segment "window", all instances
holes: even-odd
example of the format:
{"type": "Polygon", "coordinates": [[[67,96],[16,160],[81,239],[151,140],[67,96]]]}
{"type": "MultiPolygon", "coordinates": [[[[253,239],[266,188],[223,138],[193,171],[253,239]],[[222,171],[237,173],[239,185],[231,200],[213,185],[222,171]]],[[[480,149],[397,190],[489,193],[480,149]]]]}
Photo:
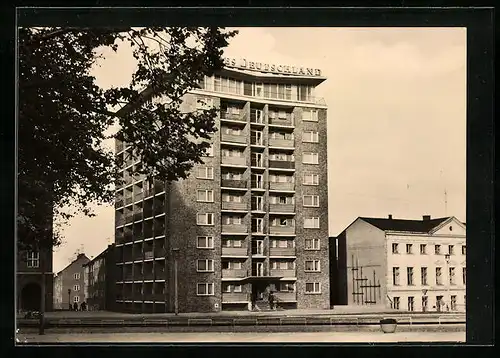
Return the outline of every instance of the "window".
{"type": "Polygon", "coordinates": [[[304,152],[303,155],[303,164],[318,164],[319,162],[319,160],[318,153],[306,152],[304,152]]]}
{"type": "Polygon", "coordinates": [[[408,296],[408,311],[412,312],[413,310],[414,312],[414,297],[410,296],[409,298],[408,296]]]}
{"type": "Polygon", "coordinates": [[[320,265],[320,261],[318,260],[306,260],[305,263],[305,267],[304,271],[307,272],[320,272],[321,270],[320,265]]]}
{"type": "Polygon", "coordinates": [[[200,296],[209,296],[214,295],[214,284],[212,283],[198,283],[197,286],[197,295],[200,296]]]}
{"type": "Polygon", "coordinates": [[[319,207],[319,196],[317,195],[304,195],[303,198],[303,206],[310,207],[319,207]]]}
{"type": "Polygon", "coordinates": [[[393,297],[393,308],[399,310],[400,306],[400,298],[398,297],[393,297]]]}
{"type": "Polygon", "coordinates": [[[304,131],[303,136],[303,142],[310,143],[318,143],[319,141],[319,133],[316,131],[304,131]]]}
{"type": "Polygon", "coordinates": [[[197,239],[197,248],[204,249],[210,249],[214,248],[214,244],[213,237],[209,236],[198,236],[197,239]]]}
{"type": "Polygon", "coordinates": [[[314,109],[304,109],[302,113],[302,119],[303,121],[307,121],[318,122],[318,111],[314,109]]]}
{"type": "Polygon", "coordinates": [[[77,303],[80,301],[80,297],[78,296],[74,296],[73,299],[74,302],[77,303]]]}
{"type": "Polygon", "coordinates": [[[425,286],[426,284],[427,286],[427,267],[421,267],[421,285],[425,286]]]}
{"type": "Polygon", "coordinates": [[[420,244],[420,254],[426,254],[426,244],[420,244]]]}
{"type": "Polygon", "coordinates": [[[197,178],[202,179],[213,179],[213,167],[199,167],[197,173],[197,178]]]}
{"type": "Polygon", "coordinates": [[[28,269],[29,268],[38,268],[39,266],[39,252],[31,251],[27,253],[27,260],[26,260],[28,269]]]}
{"type": "Polygon", "coordinates": [[[230,293],[231,291],[231,285],[226,283],[222,283],[222,292],[226,293],[230,293]]]}
{"type": "Polygon", "coordinates": [[[412,254],[413,245],[411,244],[406,244],[406,253],[408,254],[412,254]]]}
{"type": "Polygon", "coordinates": [[[422,296],[422,311],[427,311],[428,301],[428,296],[422,296]]]}
{"type": "Polygon", "coordinates": [[[440,267],[436,267],[436,285],[441,285],[443,284],[442,279],[442,268],[440,267]]]}
{"type": "Polygon", "coordinates": [[[303,179],[303,184],[306,185],[319,185],[319,175],[317,174],[304,174],[303,179]]]}
{"type": "Polygon", "coordinates": [[[80,289],[80,285],[74,285],[73,287],[73,291],[79,291],[80,289]]]}
{"type": "Polygon", "coordinates": [[[399,286],[400,284],[400,276],[399,267],[393,267],[393,285],[395,286],[399,286]]]}
{"type": "Polygon", "coordinates": [[[398,244],[397,243],[393,243],[392,246],[392,253],[394,254],[398,254],[399,252],[398,248],[398,244]]]}
{"type": "Polygon", "coordinates": [[[214,200],[213,190],[198,190],[197,193],[197,201],[200,202],[213,202],[214,200]]]}
{"type": "Polygon", "coordinates": [[[454,285],[456,284],[455,275],[455,267],[449,267],[449,283],[450,285],[454,285]]]}
{"type": "Polygon", "coordinates": [[[74,273],[74,278],[75,280],[79,280],[80,278],[80,273],[74,273]]]}
{"type": "Polygon", "coordinates": [[[238,239],[239,240],[233,240],[233,247],[242,247],[242,241],[238,239]]]}
{"type": "Polygon", "coordinates": [[[234,291],[232,292],[241,293],[242,291],[242,285],[234,285],[234,291]]]}
{"type": "Polygon", "coordinates": [[[198,214],[197,217],[197,225],[214,225],[214,214],[212,213],[204,213],[202,214],[198,214]]]}
{"type": "Polygon", "coordinates": [[[456,311],[457,309],[457,296],[455,295],[451,295],[450,298],[450,308],[452,311],[456,311]]]}
{"type": "Polygon", "coordinates": [[[279,291],[282,292],[295,292],[295,284],[293,283],[285,283],[281,282],[279,286],[279,291]]]}
{"type": "Polygon", "coordinates": [[[320,248],[320,239],[305,239],[305,249],[308,250],[319,250],[320,248]]]}
{"type": "Polygon", "coordinates": [[[276,270],[294,270],[295,268],[295,262],[291,261],[272,261],[271,264],[271,269],[276,270]]]}
{"type": "Polygon", "coordinates": [[[466,285],[466,267],[463,267],[462,270],[462,280],[464,285],[466,285]]]}
{"type": "Polygon", "coordinates": [[[222,220],[223,225],[241,225],[242,219],[242,217],[238,216],[224,216],[223,215],[222,220]]]}
{"type": "Polygon", "coordinates": [[[197,260],[197,271],[200,272],[213,272],[214,270],[214,262],[215,261],[206,259],[207,260],[197,260]]]}
{"type": "Polygon", "coordinates": [[[320,227],[319,218],[320,217],[313,217],[309,218],[304,218],[304,228],[316,228],[316,229],[320,227]]]}
{"type": "Polygon", "coordinates": [[[435,245],[435,253],[436,255],[440,255],[441,253],[441,245],[435,245]]]}
{"type": "Polygon", "coordinates": [[[311,283],[307,282],[306,284],[306,288],[305,293],[308,294],[317,294],[321,293],[321,283],[317,282],[311,283]]]}
{"type": "Polygon", "coordinates": [[[213,157],[214,155],[214,146],[213,144],[209,144],[211,145],[207,148],[205,153],[207,157],[213,157]]]}
{"type": "Polygon", "coordinates": [[[449,255],[454,255],[454,247],[453,245],[449,245],[448,247],[448,251],[449,255]]]}
{"type": "Polygon", "coordinates": [[[412,286],[414,285],[414,281],[413,274],[414,274],[413,267],[407,267],[407,285],[412,286]]]}
{"type": "Polygon", "coordinates": [[[466,255],[466,246],[464,245],[462,245],[462,249],[461,252],[462,250],[462,255],[466,255]]]}

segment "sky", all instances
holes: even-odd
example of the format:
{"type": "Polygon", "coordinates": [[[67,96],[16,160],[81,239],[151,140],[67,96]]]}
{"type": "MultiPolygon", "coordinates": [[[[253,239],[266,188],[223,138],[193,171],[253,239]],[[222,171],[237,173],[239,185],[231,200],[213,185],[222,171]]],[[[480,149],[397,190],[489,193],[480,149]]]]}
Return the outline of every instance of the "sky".
{"type": "MultiPolygon", "coordinates": [[[[382,217],[392,214],[394,218],[421,219],[424,214],[434,217],[455,216],[462,221],[466,220],[466,28],[277,28],[238,28],[239,34],[231,40],[223,56],[266,62],[320,68],[327,80],[316,89],[316,96],[324,98],[328,106],[328,148],[329,230],[330,236],[337,235],[359,216],[382,217]]],[[[54,252],[54,272],[60,271],[73,259],[77,249],[94,258],[114,240],[114,209],[110,206],[96,206],[94,218],[76,217],[62,230],[66,241],[54,252]]],[[[127,84],[135,67],[135,63],[128,47],[122,47],[117,54],[106,51],[105,58],[94,71],[98,85],[105,87],[127,84]]]]}

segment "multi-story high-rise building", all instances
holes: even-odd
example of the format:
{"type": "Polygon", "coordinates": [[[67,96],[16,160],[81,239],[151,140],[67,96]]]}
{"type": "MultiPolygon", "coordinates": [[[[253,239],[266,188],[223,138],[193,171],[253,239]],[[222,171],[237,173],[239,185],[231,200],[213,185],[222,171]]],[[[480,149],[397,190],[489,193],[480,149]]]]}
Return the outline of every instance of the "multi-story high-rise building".
{"type": "Polygon", "coordinates": [[[466,225],[453,216],[433,219],[426,214],[422,220],[395,219],[390,214],[388,218],[358,218],[337,237],[338,251],[338,264],[332,271],[336,271],[337,283],[332,283],[337,305],[379,305],[398,310],[411,311],[465,311],[466,295],[466,225]]]}
{"type": "Polygon", "coordinates": [[[124,171],[125,185],[118,188],[116,196],[116,241],[117,263],[120,272],[117,284],[117,305],[119,310],[151,312],[241,310],[252,309],[252,303],[263,309],[262,299],[272,290],[282,308],[330,308],[327,173],[327,107],[323,100],[314,96],[315,88],[325,80],[320,70],[226,59],[226,67],[215,76],[205,78],[200,87],[186,95],[183,104],[186,110],[192,110],[201,105],[215,106],[221,110],[216,122],[217,130],[203,165],[196,165],[188,179],[170,183],[131,176],[130,169],[141,164],[132,157],[126,143],[117,142],[117,155],[125,157],[124,171]]]}

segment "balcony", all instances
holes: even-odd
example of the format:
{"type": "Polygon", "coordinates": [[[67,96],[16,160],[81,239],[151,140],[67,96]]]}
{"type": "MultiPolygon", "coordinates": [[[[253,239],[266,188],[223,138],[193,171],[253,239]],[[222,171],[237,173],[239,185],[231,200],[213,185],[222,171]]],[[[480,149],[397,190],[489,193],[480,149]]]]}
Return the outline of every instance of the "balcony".
{"type": "Polygon", "coordinates": [[[274,294],[276,298],[278,301],[287,302],[293,302],[297,300],[296,292],[275,292],[274,294]]]}
{"type": "Polygon", "coordinates": [[[127,197],[125,197],[124,201],[125,205],[127,205],[132,204],[133,200],[133,196],[131,195],[127,197]]]}
{"type": "Polygon", "coordinates": [[[222,255],[227,256],[247,256],[248,254],[247,248],[245,247],[222,247],[222,255]]]}
{"type": "Polygon", "coordinates": [[[241,180],[225,179],[221,179],[221,186],[224,187],[235,188],[242,189],[246,189],[247,187],[247,181],[245,180],[241,180]]]}
{"type": "Polygon", "coordinates": [[[270,247],[270,256],[295,256],[296,252],[296,249],[292,247],[293,248],[276,248],[272,247],[271,249],[270,247]]]}
{"type": "Polygon", "coordinates": [[[151,299],[152,300],[156,302],[165,302],[166,300],[166,295],[163,293],[153,293],[150,295],[149,296],[151,299]]]}
{"type": "Polygon", "coordinates": [[[143,255],[144,260],[153,259],[154,257],[154,251],[150,250],[149,251],[145,251],[143,255]]]}
{"type": "Polygon", "coordinates": [[[269,125],[285,126],[289,127],[293,127],[294,125],[293,117],[292,119],[291,116],[287,116],[287,118],[269,118],[269,125]]]}
{"type": "Polygon", "coordinates": [[[294,213],[295,209],[295,205],[293,204],[269,204],[269,212],[274,213],[272,212],[279,213],[294,213]]]}
{"type": "Polygon", "coordinates": [[[245,144],[247,143],[247,137],[242,135],[235,135],[222,133],[221,136],[221,141],[224,142],[238,143],[245,144]]]}
{"type": "Polygon", "coordinates": [[[245,122],[247,121],[246,116],[246,112],[240,113],[232,113],[220,111],[220,119],[223,120],[227,120],[241,122],[245,122]]]}
{"type": "Polygon", "coordinates": [[[124,217],[116,217],[115,220],[115,225],[117,226],[121,226],[125,224],[125,220],[124,217]]]}
{"type": "Polygon", "coordinates": [[[235,157],[223,156],[221,157],[222,161],[222,164],[232,165],[245,166],[246,166],[246,158],[244,157],[235,157]]]}
{"type": "Polygon", "coordinates": [[[138,213],[134,213],[134,221],[142,221],[143,217],[143,213],[141,212],[136,212],[138,213]]]}
{"type": "Polygon", "coordinates": [[[247,203],[237,202],[222,202],[222,210],[230,210],[245,211],[249,208],[248,207],[247,203]]]}
{"type": "Polygon", "coordinates": [[[223,269],[222,272],[222,277],[225,278],[242,278],[246,277],[246,275],[247,271],[243,269],[223,269]]]}
{"type": "Polygon", "coordinates": [[[290,191],[294,191],[295,188],[295,184],[294,183],[286,182],[270,182],[269,185],[269,189],[272,190],[279,190],[290,191]]]}
{"type": "Polygon", "coordinates": [[[269,166],[270,168],[283,169],[295,169],[295,161],[285,161],[269,160],[269,166]]]}
{"type": "Polygon", "coordinates": [[[295,145],[294,140],[279,139],[271,138],[269,140],[269,146],[290,148],[294,148],[295,145]]]}
{"type": "Polygon", "coordinates": [[[270,276],[275,277],[295,277],[296,275],[296,271],[292,269],[271,269],[270,272],[270,276]]]}
{"type": "Polygon", "coordinates": [[[248,294],[244,292],[231,292],[229,293],[222,293],[222,302],[225,303],[233,303],[248,302],[249,300],[248,294]]]}
{"type": "Polygon", "coordinates": [[[134,215],[132,214],[127,214],[125,215],[124,216],[125,222],[126,224],[131,223],[132,223],[134,219],[134,215]]]}
{"type": "Polygon", "coordinates": [[[124,146],[123,142],[120,142],[116,141],[115,150],[116,148],[116,153],[118,153],[122,151],[123,151],[124,147],[124,146]]]}
{"type": "Polygon", "coordinates": [[[124,203],[124,202],[123,198],[118,198],[120,199],[116,199],[115,202],[115,208],[118,208],[123,207],[124,203]]]}
{"type": "Polygon", "coordinates": [[[272,234],[282,235],[291,234],[295,234],[295,227],[293,226],[270,226],[269,233],[272,234]]]}
{"type": "Polygon", "coordinates": [[[137,192],[134,196],[134,202],[136,202],[140,201],[144,198],[144,194],[143,192],[139,192],[138,194],[137,192]]]}
{"type": "Polygon", "coordinates": [[[227,224],[223,224],[222,227],[222,232],[227,233],[246,233],[248,232],[248,228],[247,225],[236,224],[232,224],[228,225],[227,224]]]}

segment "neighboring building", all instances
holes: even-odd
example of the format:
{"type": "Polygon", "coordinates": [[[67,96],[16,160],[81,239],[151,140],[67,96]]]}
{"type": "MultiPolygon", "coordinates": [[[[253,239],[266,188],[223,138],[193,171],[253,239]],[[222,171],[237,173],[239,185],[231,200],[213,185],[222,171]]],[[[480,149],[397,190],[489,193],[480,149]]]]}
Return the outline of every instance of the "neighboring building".
{"type": "Polygon", "coordinates": [[[130,157],[131,148],[117,140],[116,154],[124,157],[124,187],[118,188],[116,195],[116,240],[117,264],[120,270],[117,286],[118,310],[141,312],[172,312],[175,308],[175,257],[177,264],[179,312],[233,310],[251,309],[251,301],[262,299],[269,290],[274,290],[281,305],[288,308],[305,308],[326,309],[330,308],[328,227],[327,158],[327,107],[322,99],[314,97],[314,89],[325,80],[319,70],[272,65],[227,59],[226,68],[213,77],[206,77],[200,87],[186,95],[183,104],[185,110],[193,110],[204,105],[220,107],[220,115],[216,120],[217,133],[202,165],[196,165],[188,179],[176,182],[148,181],[141,177],[131,177],[129,170],[141,163],[130,157]]]}
{"type": "Polygon", "coordinates": [[[394,219],[390,214],[388,218],[371,218],[361,217],[356,220],[338,236],[338,295],[336,304],[363,305],[381,304],[389,308],[412,311],[464,311],[466,296],[466,225],[453,217],[449,217],[433,219],[429,216],[423,216],[423,220],[410,220],[394,219]]]}
{"type": "Polygon", "coordinates": [[[52,311],[53,307],[53,265],[52,261],[53,257],[52,249],[40,252],[32,251],[19,251],[17,257],[17,280],[16,285],[17,295],[17,309],[23,311],[39,311],[41,306],[42,284],[42,268],[44,265],[45,290],[46,294],[45,307],[45,311],[52,311]]]}
{"type": "Polygon", "coordinates": [[[65,268],[58,273],[54,279],[54,308],[59,309],[68,310],[70,303],[72,306],[75,302],[79,305],[86,300],[84,290],[85,285],[84,278],[84,269],[83,265],[90,261],[86,255],[81,253],[76,256],[78,257],[65,268]]]}
{"type": "Polygon", "coordinates": [[[85,273],[85,289],[87,297],[88,310],[108,310],[112,311],[114,309],[116,298],[115,292],[116,282],[116,274],[115,274],[117,267],[115,261],[114,243],[108,246],[103,252],[84,265],[85,273]]]}

